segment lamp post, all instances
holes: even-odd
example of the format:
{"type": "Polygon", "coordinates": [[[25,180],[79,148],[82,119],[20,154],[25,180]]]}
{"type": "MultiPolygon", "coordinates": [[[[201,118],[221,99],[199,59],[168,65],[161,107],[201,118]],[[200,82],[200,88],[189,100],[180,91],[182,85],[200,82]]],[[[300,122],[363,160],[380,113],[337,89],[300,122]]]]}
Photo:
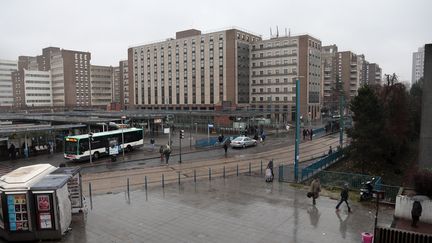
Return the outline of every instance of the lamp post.
{"type": "Polygon", "coordinates": [[[126,116],[122,116],[121,118],[122,126],[121,124],[122,140],[122,151],[123,161],[125,161],[125,152],[124,137],[124,119],[126,119],[126,116]]]}
{"type": "Polygon", "coordinates": [[[300,82],[299,78],[301,77],[297,77],[296,82],[296,122],[295,141],[295,151],[294,170],[294,178],[297,183],[298,180],[298,173],[299,153],[299,149],[300,129],[300,82]]]}

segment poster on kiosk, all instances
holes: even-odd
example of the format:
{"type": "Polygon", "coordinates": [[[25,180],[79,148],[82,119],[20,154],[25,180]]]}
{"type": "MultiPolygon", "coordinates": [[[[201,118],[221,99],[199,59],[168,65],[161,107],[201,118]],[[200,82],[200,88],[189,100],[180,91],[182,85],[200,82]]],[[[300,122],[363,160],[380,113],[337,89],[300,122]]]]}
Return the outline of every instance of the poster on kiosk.
{"type": "Polygon", "coordinates": [[[36,194],[35,198],[37,207],[37,220],[38,226],[37,224],[38,229],[42,230],[49,229],[53,229],[54,225],[54,217],[52,207],[53,203],[52,202],[52,194],[36,194]]]}

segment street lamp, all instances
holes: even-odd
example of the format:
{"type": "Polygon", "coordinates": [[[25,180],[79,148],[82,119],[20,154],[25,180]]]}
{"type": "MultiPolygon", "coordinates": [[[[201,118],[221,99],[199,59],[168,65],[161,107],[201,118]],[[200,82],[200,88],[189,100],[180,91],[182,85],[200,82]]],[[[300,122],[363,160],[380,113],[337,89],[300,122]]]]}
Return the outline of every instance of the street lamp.
{"type": "Polygon", "coordinates": [[[124,130],[123,132],[124,126],[124,121],[126,118],[126,116],[122,116],[121,118],[122,126],[121,124],[122,140],[122,151],[123,161],[125,161],[125,152],[124,137],[124,130]]]}
{"type": "Polygon", "coordinates": [[[303,76],[297,76],[296,79],[296,122],[295,141],[295,151],[294,170],[294,176],[296,183],[298,180],[298,170],[299,156],[299,152],[300,132],[300,78],[303,76]]]}

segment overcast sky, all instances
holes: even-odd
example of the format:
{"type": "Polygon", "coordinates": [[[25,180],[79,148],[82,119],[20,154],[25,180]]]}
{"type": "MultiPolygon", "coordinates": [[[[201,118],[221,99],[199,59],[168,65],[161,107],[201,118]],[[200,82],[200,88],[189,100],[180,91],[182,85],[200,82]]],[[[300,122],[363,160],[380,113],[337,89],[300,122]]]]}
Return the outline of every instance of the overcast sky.
{"type": "Polygon", "coordinates": [[[21,0],[0,0],[0,58],[16,60],[19,55],[40,55],[43,47],[55,46],[67,49],[89,51],[92,55],[91,64],[118,66],[118,61],[127,58],[127,48],[134,45],[174,37],[176,31],[195,28],[206,32],[236,26],[268,38],[271,26],[274,34],[277,25],[280,34],[284,34],[284,28],[291,28],[291,35],[307,33],[321,39],[323,45],[337,44],[340,50],[350,50],[358,54],[365,54],[367,61],[378,63],[383,69],[383,73],[397,73],[402,81],[411,81],[412,52],[426,43],[432,43],[432,0],[361,0],[356,1],[346,0],[306,0],[296,1],[288,0],[246,1],[224,0],[213,1],[199,0],[190,1],[182,0],[163,1],[127,0],[110,1],[106,0],[21,0]]]}

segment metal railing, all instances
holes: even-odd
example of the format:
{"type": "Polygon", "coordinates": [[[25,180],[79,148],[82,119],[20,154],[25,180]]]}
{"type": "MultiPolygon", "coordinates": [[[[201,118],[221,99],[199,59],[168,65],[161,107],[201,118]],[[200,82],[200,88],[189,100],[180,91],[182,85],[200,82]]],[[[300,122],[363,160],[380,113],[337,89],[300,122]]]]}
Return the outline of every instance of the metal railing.
{"type": "Polygon", "coordinates": [[[393,228],[381,227],[379,226],[375,228],[375,233],[374,242],[379,243],[385,243],[404,242],[408,242],[427,243],[432,242],[432,235],[425,234],[416,232],[408,231],[393,228]]]}
{"type": "Polygon", "coordinates": [[[304,181],[318,172],[324,169],[338,160],[342,157],[343,157],[343,151],[339,150],[325,157],[310,165],[306,167],[301,170],[301,181],[304,181]]]}

